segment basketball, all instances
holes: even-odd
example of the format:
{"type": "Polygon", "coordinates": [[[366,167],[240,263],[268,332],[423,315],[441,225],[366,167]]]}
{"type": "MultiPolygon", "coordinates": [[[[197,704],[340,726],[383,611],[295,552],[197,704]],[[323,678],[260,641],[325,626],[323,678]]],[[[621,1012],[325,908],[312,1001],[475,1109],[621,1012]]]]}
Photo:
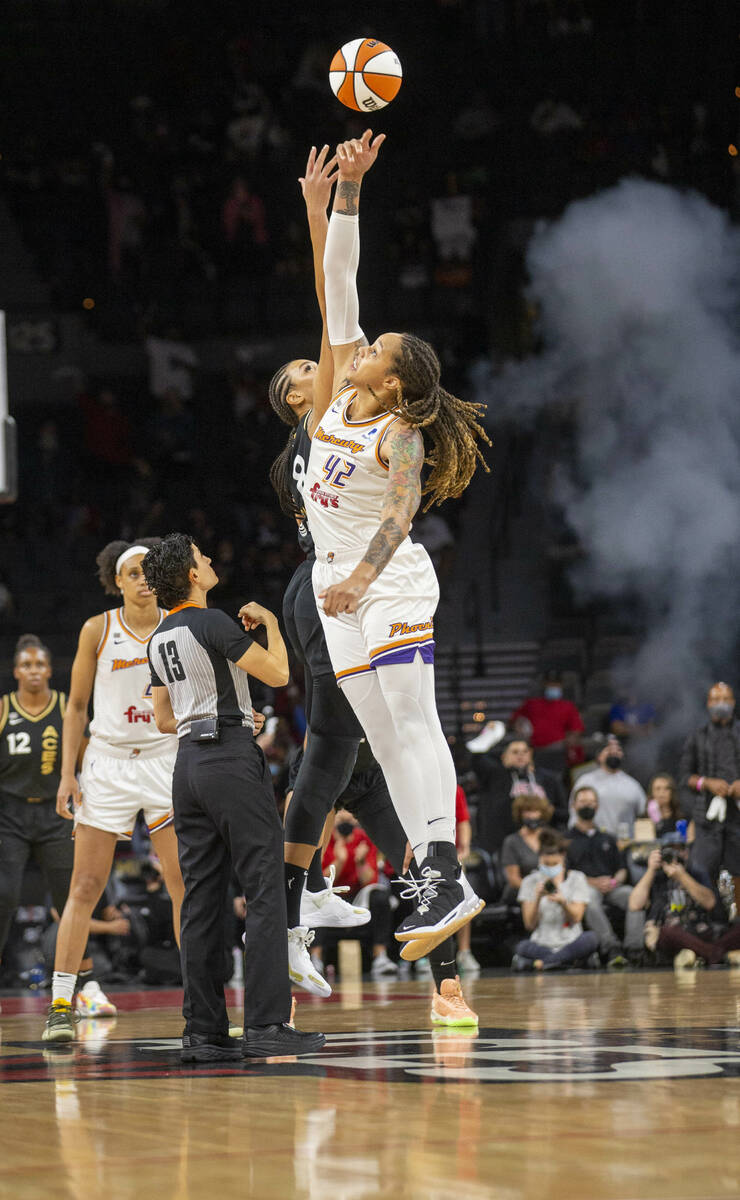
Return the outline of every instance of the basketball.
{"type": "Polygon", "coordinates": [[[331,62],[329,76],[332,89],[342,104],[356,111],[372,112],[385,107],[394,99],[400,88],[402,80],[402,69],[400,61],[392,49],[381,41],[366,38],[352,40],[344,45],[335,55],[331,62]]]}

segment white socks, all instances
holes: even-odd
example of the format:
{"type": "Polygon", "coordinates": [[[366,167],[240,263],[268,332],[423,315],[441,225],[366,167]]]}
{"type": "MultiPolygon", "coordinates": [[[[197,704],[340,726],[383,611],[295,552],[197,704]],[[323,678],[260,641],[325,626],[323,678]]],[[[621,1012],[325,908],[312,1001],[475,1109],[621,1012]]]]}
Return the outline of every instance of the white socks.
{"type": "Polygon", "coordinates": [[[71,1004],[73,998],[77,975],[63,972],[54,971],[52,979],[52,1004],[58,1000],[66,1000],[71,1004]]]}

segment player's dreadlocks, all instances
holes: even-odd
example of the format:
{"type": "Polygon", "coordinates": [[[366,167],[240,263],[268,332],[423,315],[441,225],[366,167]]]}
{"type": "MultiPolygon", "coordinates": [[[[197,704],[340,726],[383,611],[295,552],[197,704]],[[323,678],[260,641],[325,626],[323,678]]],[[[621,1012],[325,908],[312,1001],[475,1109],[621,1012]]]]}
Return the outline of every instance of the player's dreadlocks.
{"type": "MultiPolygon", "coordinates": [[[[294,516],[289,483],[290,475],[290,460],[291,448],[295,433],[292,429],[287,442],[272,464],[269,474],[270,481],[277,495],[281,509],[285,515],[294,516]]],[[[285,364],[275,373],[270,382],[268,392],[270,404],[277,415],[285,424],[296,427],[300,418],[286,400],[291,388],[290,370],[292,362],[285,364]]]]}
{"type": "Polygon", "coordinates": [[[484,408],[482,404],[460,400],[440,386],[440,363],[435,351],[428,343],[412,334],[402,334],[399,354],[393,363],[393,368],[400,381],[395,409],[407,424],[427,431],[432,444],[425,461],[431,469],[422,491],[430,497],[423,509],[461,495],[471,480],[478,462],[489,471],[476,440],[492,444],[480,422],[484,408]]]}

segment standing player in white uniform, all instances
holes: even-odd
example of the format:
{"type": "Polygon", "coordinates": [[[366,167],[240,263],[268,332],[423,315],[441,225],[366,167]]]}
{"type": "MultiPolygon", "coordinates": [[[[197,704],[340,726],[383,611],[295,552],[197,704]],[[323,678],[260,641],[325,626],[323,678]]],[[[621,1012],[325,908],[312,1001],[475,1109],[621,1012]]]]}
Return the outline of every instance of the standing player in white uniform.
{"type": "Polygon", "coordinates": [[[138,812],[142,809],[172,902],[174,931],[179,942],[179,919],[183,890],[174,829],[171,788],[178,738],[158,732],[154,719],[146,643],[166,615],[147,586],[141,567],[142,558],[159,539],[144,539],[141,543],[111,542],[98,555],[99,578],[107,594],[122,595],[122,606],[90,618],[83,626],[72,670],[69,696],[64,720],[61,778],[57,798],[57,812],[75,823],[74,865],[69,894],[59,926],[52,986],[52,1000],[43,1040],[61,1042],[74,1040],[72,1004],[78,968],[86,942],[91,915],[109,879],[117,840],[131,838],[138,812]],[[93,689],[94,716],[79,782],[75,776],[75,765],[88,718],[88,706],[93,689]],[[74,813],[68,807],[72,798],[74,813]]]}
{"type": "Polygon", "coordinates": [[[434,645],[433,619],[440,594],[434,570],[424,547],[411,543],[408,534],[422,495],[421,472],[425,462],[431,468],[425,488],[430,504],[463,494],[481,456],[476,440],[488,440],[478,421],[481,406],[459,400],[439,386],[440,364],[432,347],[410,334],[387,333],[368,346],[360,327],[356,275],[359,258],[359,195],[362,178],[374,161],[384,138],[367,133],[336,148],[339,170],[324,259],[327,323],[334,364],[334,400],[314,429],[304,495],[317,557],[312,578],[335,675],[363,726],[421,870],[422,880],[408,886],[417,906],[396,932],[405,959],[416,960],[468,922],[484,906],[461,874],[455,846],[455,768],[436,710],[433,667],[434,645]],[[422,427],[431,442],[426,461],[422,427]]]}

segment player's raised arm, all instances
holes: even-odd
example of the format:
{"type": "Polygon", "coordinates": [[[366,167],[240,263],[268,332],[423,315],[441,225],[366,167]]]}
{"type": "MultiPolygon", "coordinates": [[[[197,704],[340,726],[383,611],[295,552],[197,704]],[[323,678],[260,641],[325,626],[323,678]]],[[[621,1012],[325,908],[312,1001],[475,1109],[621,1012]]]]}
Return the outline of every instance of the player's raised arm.
{"type": "Polygon", "coordinates": [[[337,390],[344,379],[357,347],[365,338],[359,323],[359,302],[356,280],[359,257],[359,196],[363,177],[374,163],[386,135],[380,134],[373,139],[372,131],[366,130],[361,138],[342,143],[337,148],[338,173],[332,215],[329,223],[324,260],[327,324],[334,365],[333,392],[337,390]]]}
{"type": "Polygon", "coordinates": [[[332,188],[337,177],[337,155],[328,158],[329,147],[325,145],[317,154],[316,147],[310,149],[304,176],[299,179],[306,207],[313,254],[313,260],[316,294],[322,318],[322,338],[320,354],[313,388],[313,409],[308,421],[307,430],[310,436],[331,402],[334,367],[326,320],[324,257],[328,228],[327,210],[331,197],[332,188]]]}

